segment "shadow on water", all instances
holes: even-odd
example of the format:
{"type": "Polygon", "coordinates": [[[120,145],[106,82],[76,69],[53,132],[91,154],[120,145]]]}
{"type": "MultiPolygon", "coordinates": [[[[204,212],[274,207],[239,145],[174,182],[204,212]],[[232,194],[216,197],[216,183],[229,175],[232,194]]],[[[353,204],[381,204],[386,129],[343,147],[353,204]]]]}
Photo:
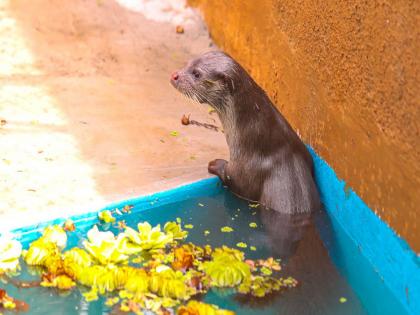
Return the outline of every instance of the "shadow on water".
{"type": "MultiPolygon", "coordinates": [[[[323,209],[319,213],[307,214],[285,214],[265,209],[250,209],[249,205],[239,220],[241,238],[247,238],[250,244],[255,244],[258,250],[255,254],[247,255],[254,258],[271,256],[282,259],[283,267],[282,272],[284,276],[294,276],[300,283],[298,288],[287,291],[279,295],[270,296],[262,299],[238,296],[234,299],[238,303],[236,311],[240,314],[297,314],[324,315],[367,314],[359,300],[345,280],[340,274],[330,259],[328,252],[322,241],[314,219],[320,216],[324,216],[323,209]],[[258,222],[258,228],[252,231],[247,228],[247,222],[252,221],[258,222]],[[340,303],[340,297],[346,297],[347,303],[340,303]]],[[[230,194],[225,194],[224,199],[225,208],[229,215],[235,217],[234,211],[238,209],[238,203],[245,203],[230,194]]]]}

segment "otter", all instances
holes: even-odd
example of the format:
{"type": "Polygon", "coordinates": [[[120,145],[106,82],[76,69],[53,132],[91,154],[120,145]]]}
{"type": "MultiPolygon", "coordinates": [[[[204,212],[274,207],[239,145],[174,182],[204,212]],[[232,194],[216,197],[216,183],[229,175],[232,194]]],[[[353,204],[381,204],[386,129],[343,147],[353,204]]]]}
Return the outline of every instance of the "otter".
{"type": "Polygon", "coordinates": [[[234,193],[243,198],[257,202],[266,207],[284,213],[309,213],[320,208],[320,201],[318,191],[315,183],[312,158],[305,145],[286,120],[273,104],[262,88],[256,83],[242,66],[226,53],[218,51],[210,51],[189,62],[186,67],[173,73],[170,81],[177,90],[186,96],[200,103],[207,103],[215,109],[221,121],[230,153],[230,160],[216,159],[208,163],[208,172],[215,175],[234,193]]]}

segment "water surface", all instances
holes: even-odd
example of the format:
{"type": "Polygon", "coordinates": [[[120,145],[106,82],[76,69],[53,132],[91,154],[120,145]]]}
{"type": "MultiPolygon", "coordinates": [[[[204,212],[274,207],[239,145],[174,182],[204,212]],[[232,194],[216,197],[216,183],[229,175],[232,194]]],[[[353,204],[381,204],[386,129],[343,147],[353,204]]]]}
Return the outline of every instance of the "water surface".
{"type": "MultiPolygon", "coordinates": [[[[326,235],[337,234],[341,231],[330,231],[329,226],[324,214],[318,213],[312,216],[292,216],[282,215],[272,211],[252,207],[246,202],[225,191],[212,196],[193,198],[143,210],[135,206],[132,213],[118,217],[125,220],[128,226],[135,228],[138,222],[147,221],[152,225],[163,224],[168,221],[175,221],[179,216],[184,224],[192,224],[187,241],[200,245],[210,244],[214,247],[225,245],[235,247],[239,241],[248,244],[248,249],[243,249],[247,257],[252,259],[273,257],[282,259],[283,266],[282,275],[295,277],[300,283],[298,287],[269,297],[249,299],[226,290],[212,290],[204,297],[204,301],[209,302],[245,315],[257,314],[310,315],[368,315],[367,309],[372,310],[372,306],[382,302],[380,297],[371,292],[369,300],[363,304],[332,262],[319,234],[320,229],[326,235]],[[228,225],[235,230],[231,233],[221,233],[220,228],[228,225]],[[250,222],[256,222],[257,228],[250,228],[250,222]],[[339,302],[342,297],[347,298],[345,303],[339,302]],[[249,246],[255,246],[257,250],[251,251],[249,246]],[[211,231],[209,235],[204,235],[205,230],[211,231]]],[[[111,310],[104,305],[104,299],[90,303],[85,302],[79,290],[74,290],[69,293],[61,294],[52,289],[41,288],[18,289],[9,284],[0,283],[0,287],[5,288],[13,297],[26,301],[30,306],[29,314],[61,314],[65,315],[76,314],[108,314],[111,310]]],[[[76,232],[69,234],[69,247],[79,245],[92,225],[89,223],[84,226],[78,225],[76,232]]],[[[27,280],[38,278],[30,275],[25,268],[19,278],[27,280]]],[[[399,314],[389,313],[397,309],[379,307],[380,314],[399,314]]],[[[119,233],[118,228],[110,226],[112,232],[119,233]]]]}

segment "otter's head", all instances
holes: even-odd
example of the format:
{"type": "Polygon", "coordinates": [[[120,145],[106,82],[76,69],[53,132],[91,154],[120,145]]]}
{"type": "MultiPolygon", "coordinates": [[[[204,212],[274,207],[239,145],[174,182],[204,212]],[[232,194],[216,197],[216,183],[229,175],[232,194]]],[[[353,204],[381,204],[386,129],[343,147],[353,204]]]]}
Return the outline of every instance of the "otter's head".
{"type": "Polygon", "coordinates": [[[243,70],[239,64],[235,62],[232,58],[223,52],[213,51],[204,54],[197,58],[190,61],[184,68],[173,73],[171,77],[171,83],[176,89],[188,97],[198,102],[209,104],[221,111],[226,106],[233,95],[238,92],[241,87],[241,73],[243,81],[243,70]]]}

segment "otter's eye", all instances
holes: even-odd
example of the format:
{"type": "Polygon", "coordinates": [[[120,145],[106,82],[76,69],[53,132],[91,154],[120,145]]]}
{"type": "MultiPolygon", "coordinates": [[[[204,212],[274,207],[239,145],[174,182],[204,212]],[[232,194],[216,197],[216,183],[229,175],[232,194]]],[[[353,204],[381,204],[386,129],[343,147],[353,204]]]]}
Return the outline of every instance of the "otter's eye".
{"type": "Polygon", "coordinates": [[[194,76],[194,77],[198,79],[198,77],[199,79],[201,75],[200,74],[197,70],[194,69],[192,72],[192,73],[194,76]]]}

